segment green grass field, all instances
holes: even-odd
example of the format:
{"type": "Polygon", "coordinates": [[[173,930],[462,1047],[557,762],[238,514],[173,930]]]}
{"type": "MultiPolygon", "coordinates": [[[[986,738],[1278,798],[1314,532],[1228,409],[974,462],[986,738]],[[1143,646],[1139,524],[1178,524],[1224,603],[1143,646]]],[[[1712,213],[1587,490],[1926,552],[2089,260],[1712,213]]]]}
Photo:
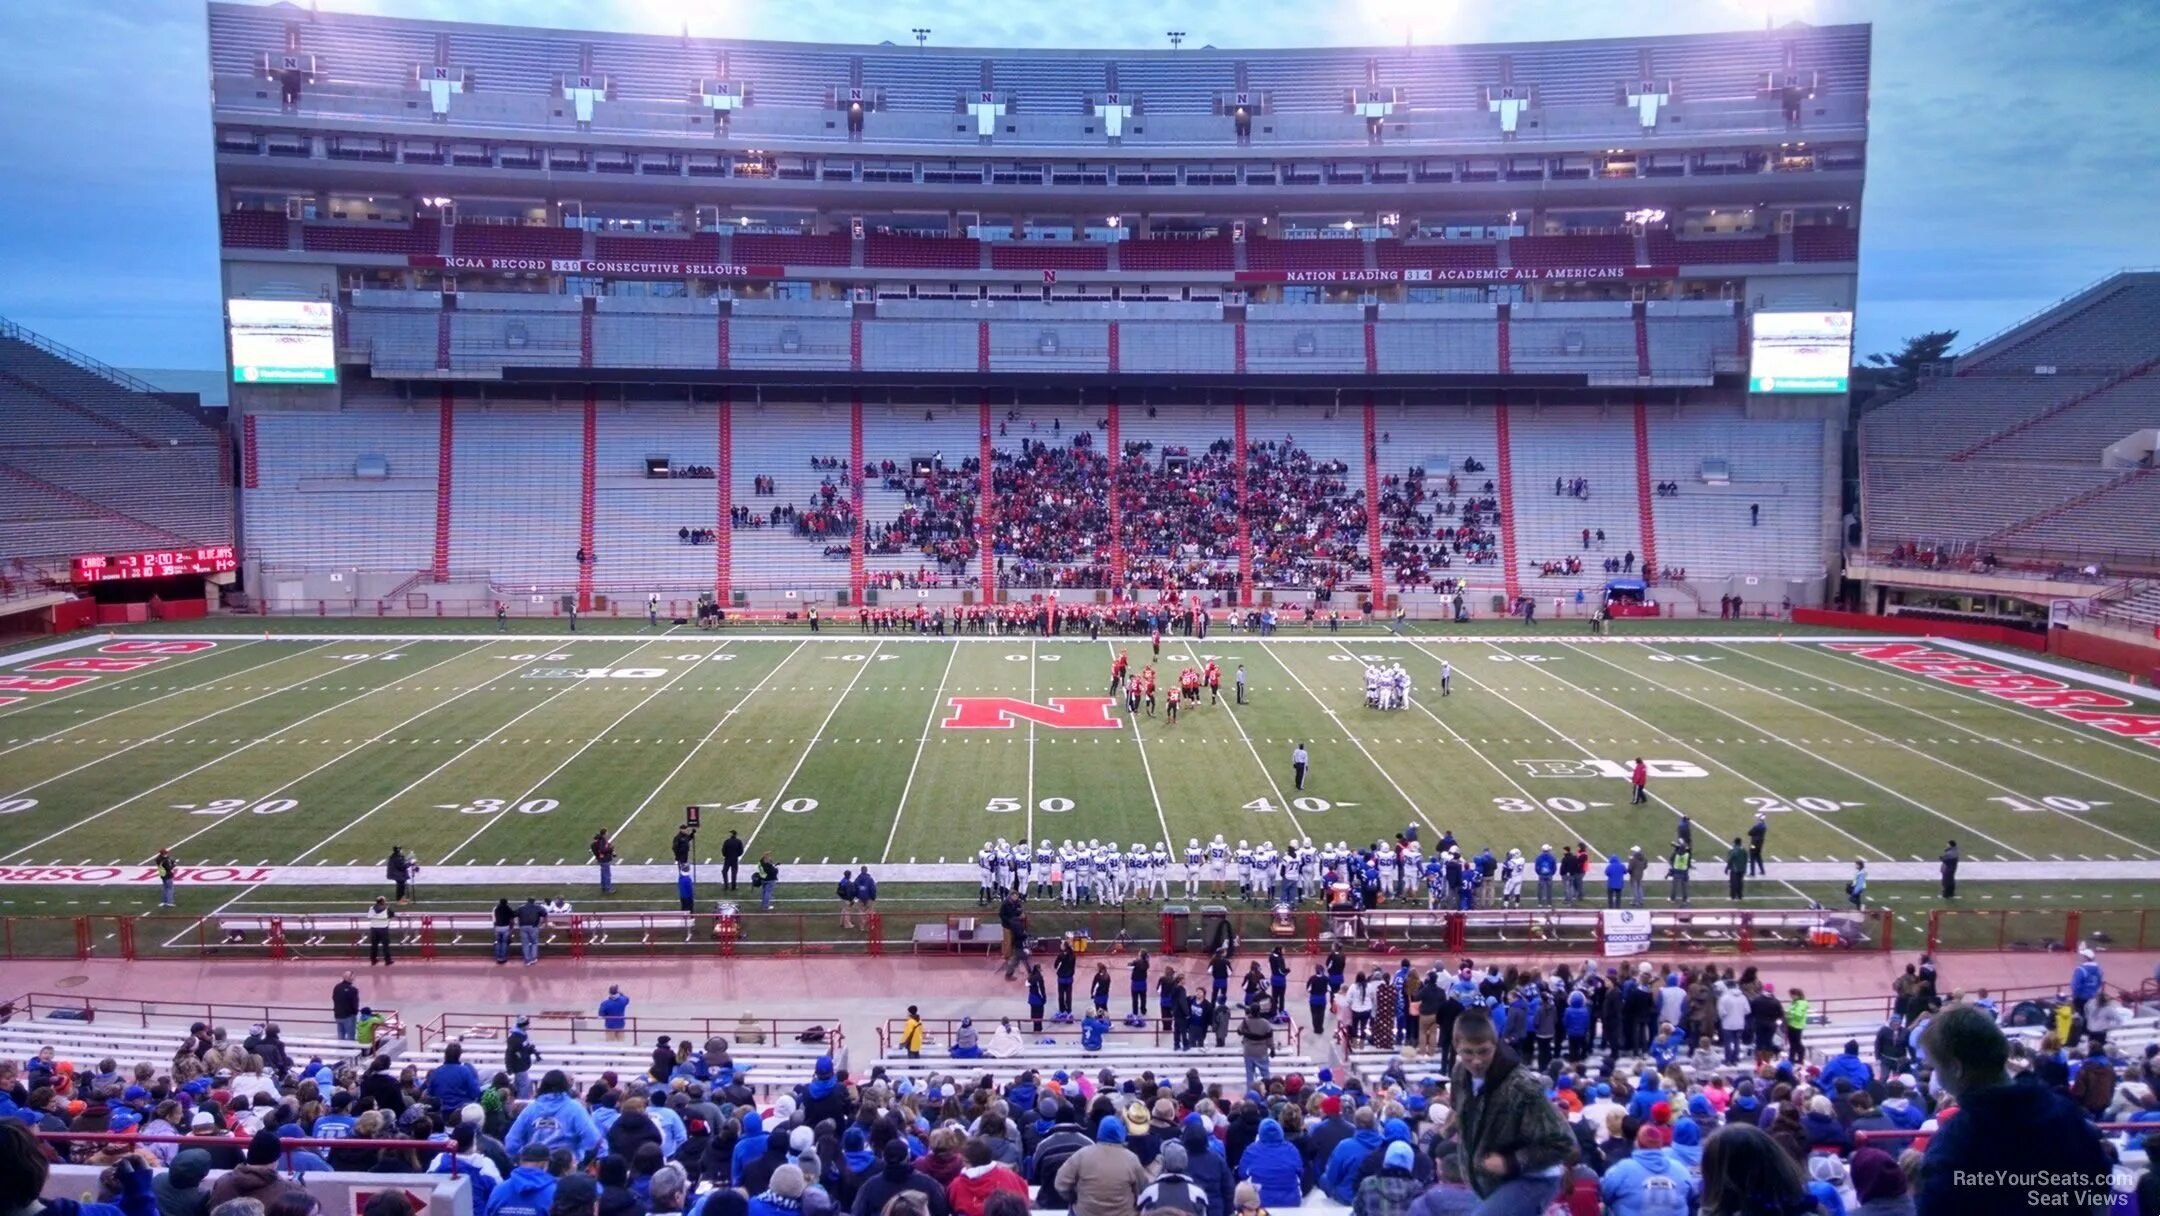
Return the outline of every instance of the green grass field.
{"type": "MultiPolygon", "coordinates": [[[[1723,894],[1712,845],[1768,812],[1775,899],[1834,898],[1853,858],[1869,860],[1885,892],[1923,899],[1945,838],[1957,838],[1980,893],[2041,899],[2080,863],[2151,863],[2153,872],[2090,873],[2079,898],[2160,874],[2160,748],[1829,649],[1820,636],[1690,627],[1690,640],[1662,640],[1661,624],[1595,643],[1573,628],[1387,635],[1378,630],[1164,640],[1162,673],[1213,656],[1225,669],[1225,704],[1188,709],[1181,723],[1116,713],[1110,728],[944,729],[954,697],[1101,698],[1117,649],[1147,662],[1146,639],[922,639],[895,635],[648,632],[622,621],[571,638],[558,631],[493,634],[492,623],[356,623],[332,630],[300,623],[208,622],[183,634],[215,644],[131,671],[98,671],[85,684],[36,692],[53,659],[108,658],[107,645],[183,635],[180,630],[92,637],[58,655],[20,647],[0,657],[15,702],[0,708],[0,856],[6,912],[137,910],[156,890],[120,883],[166,845],[185,867],[278,867],[277,882],[188,890],[182,909],[355,907],[377,891],[383,857],[401,844],[423,864],[423,899],[484,907],[505,875],[591,893],[586,843],[597,829],[614,831],[624,865],[663,861],[686,804],[706,808],[698,854],[714,861],[729,828],[804,881],[788,898],[823,904],[830,885],[802,866],[874,863],[883,881],[967,883],[888,891],[887,899],[973,902],[966,873],[927,867],[962,862],[988,837],[1184,842],[1188,837],[1369,842],[1417,823],[1428,840],[1449,829],[1471,850],[1585,842],[1599,855],[1638,844],[1661,856],[1678,812],[1697,823],[1700,896],[1723,894]],[[1390,713],[1364,707],[1361,659],[1401,662],[1417,683],[1413,707],[1390,713]],[[1627,762],[1640,755],[1660,764],[1645,807],[1590,761],[1627,762]],[[122,867],[61,884],[19,881],[27,867],[122,867]],[[1313,753],[1306,790],[1292,789],[1288,752],[1300,741],[1313,753]],[[1245,665],[1251,704],[1228,705],[1229,673],[1245,665]],[[1452,696],[1439,698],[1442,660],[1454,666],[1452,696]]],[[[624,906],[671,906],[651,875],[625,880],[624,906]]]]}

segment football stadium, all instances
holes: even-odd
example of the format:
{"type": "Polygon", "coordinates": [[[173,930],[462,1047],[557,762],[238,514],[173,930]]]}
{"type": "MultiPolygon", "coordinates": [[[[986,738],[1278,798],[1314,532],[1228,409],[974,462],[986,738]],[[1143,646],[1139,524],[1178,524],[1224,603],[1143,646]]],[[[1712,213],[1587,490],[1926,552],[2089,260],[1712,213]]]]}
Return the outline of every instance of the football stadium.
{"type": "Polygon", "coordinates": [[[134,1216],[551,1216],[1184,1212],[1531,1213],[2157,1211],[2144,1132],[2160,1128],[2160,390],[2160,272],[2116,272],[1992,336],[1868,361],[1855,348],[1875,37],[1864,23],[1524,43],[1148,50],[781,42],[428,20],[216,0],[206,4],[225,398],[171,391],[25,326],[0,320],[0,1002],[0,1131],[24,1123],[3,1206],[85,1196],[134,1216]]]}

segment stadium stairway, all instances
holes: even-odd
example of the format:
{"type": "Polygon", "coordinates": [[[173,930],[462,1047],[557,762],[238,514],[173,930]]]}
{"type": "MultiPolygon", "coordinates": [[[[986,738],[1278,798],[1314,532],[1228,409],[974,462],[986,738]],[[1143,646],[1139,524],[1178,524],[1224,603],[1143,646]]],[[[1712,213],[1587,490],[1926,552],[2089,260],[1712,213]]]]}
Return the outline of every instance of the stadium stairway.
{"type": "MultiPolygon", "coordinates": [[[[1642,547],[1641,564],[1649,580],[1655,581],[1660,568],[1655,530],[1654,489],[1652,484],[1647,407],[1639,398],[1632,409],[1633,421],[1637,506],[1641,522],[1642,547]]],[[[1646,368],[1648,355],[1646,350],[1644,357],[1646,368]]]]}
{"type": "MultiPolygon", "coordinates": [[[[1501,548],[1506,597],[1511,608],[1521,594],[1518,561],[1517,518],[1514,499],[1514,480],[1511,456],[1512,441],[1509,405],[1503,392],[1495,408],[1496,454],[1494,465],[1499,498],[1501,548]]],[[[1503,361],[1507,347],[1508,314],[1503,309],[1500,321],[1500,338],[1503,361]]]]}

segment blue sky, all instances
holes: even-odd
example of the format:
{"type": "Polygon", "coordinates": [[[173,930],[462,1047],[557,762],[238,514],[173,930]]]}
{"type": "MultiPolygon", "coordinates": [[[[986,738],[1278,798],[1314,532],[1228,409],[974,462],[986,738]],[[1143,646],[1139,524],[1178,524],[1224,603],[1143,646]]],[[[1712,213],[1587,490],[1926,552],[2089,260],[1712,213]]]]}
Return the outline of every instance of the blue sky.
{"type": "MultiPolygon", "coordinates": [[[[2160,263],[2154,236],[2160,190],[2160,7],[2148,0],[2046,3],[2039,0],[1664,0],[1638,4],[1533,0],[1477,5],[1442,0],[1176,0],[1148,5],[1086,5],[960,0],[345,0],[326,7],[401,16],[672,33],[798,40],[910,41],[910,27],[929,26],[938,45],[1156,47],[1170,28],[1217,47],[1400,44],[1407,30],[1419,43],[1615,36],[1759,28],[1766,19],[1875,23],[1870,173],[1864,208],[1859,350],[1881,350],[1924,328],[1960,328],[1967,345],[2119,267],[2160,263]]],[[[222,362],[203,6],[185,0],[14,0],[0,4],[0,35],[14,80],[0,149],[0,314],[120,366],[211,369],[222,362]]]]}

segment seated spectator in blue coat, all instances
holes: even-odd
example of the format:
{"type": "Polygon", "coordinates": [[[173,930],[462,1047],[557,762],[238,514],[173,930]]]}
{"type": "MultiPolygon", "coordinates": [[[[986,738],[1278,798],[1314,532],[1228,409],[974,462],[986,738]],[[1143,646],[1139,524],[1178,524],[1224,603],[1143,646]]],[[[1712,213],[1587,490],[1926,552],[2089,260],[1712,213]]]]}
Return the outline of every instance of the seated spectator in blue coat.
{"type": "MultiPolygon", "coordinates": [[[[1305,1189],[1304,1167],[1301,1154],[1287,1139],[1279,1121],[1269,1118],[1261,1120],[1254,1142],[1245,1148],[1236,1171],[1239,1179],[1251,1181],[1259,1189],[1262,1205],[1270,1209],[1301,1206],[1305,1189]]],[[[1355,1185],[1354,1170],[1350,1181],[1355,1185]]]]}

